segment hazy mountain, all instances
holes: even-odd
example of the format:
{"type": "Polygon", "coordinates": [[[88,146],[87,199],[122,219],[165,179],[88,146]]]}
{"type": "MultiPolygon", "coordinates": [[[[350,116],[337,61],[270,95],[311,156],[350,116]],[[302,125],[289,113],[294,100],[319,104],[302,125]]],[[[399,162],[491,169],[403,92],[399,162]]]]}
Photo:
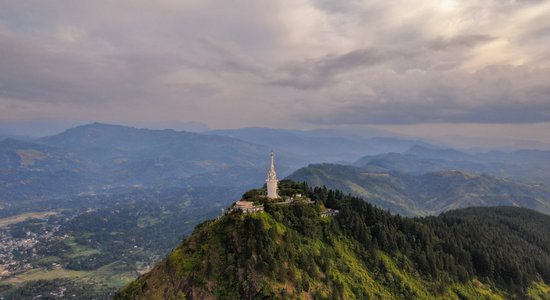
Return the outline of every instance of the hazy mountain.
{"type": "Polygon", "coordinates": [[[0,142],[0,201],[5,202],[40,199],[46,196],[53,198],[59,196],[83,191],[91,179],[86,172],[87,166],[74,155],[61,149],[39,144],[11,139],[7,139],[0,142]]]}
{"type": "MultiPolygon", "coordinates": [[[[24,142],[10,139],[0,142],[0,161],[1,187],[6,200],[53,197],[123,186],[161,187],[166,186],[227,186],[248,188],[262,182],[269,163],[269,148],[228,137],[167,130],[153,130],[95,123],[87,125],[75,127],[57,135],[41,138],[33,142],[24,142]]],[[[279,167],[281,174],[289,173],[289,167],[280,162],[279,167]]]]}
{"type": "MultiPolygon", "coordinates": [[[[317,201],[315,206],[302,205],[290,206],[271,205],[264,199],[266,211],[262,213],[244,214],[237,212],[203,223],[159,264],[115,295],[115,299],[382,299],[509,299],[516,298],[547,299],[550,279],[550,216],[526,209],[506,207],[466,209],[448,213],[438,217],[420,218],[405,218],[394,216],[361,200],[348,197],[337,191],[304,188],[301,193],[317,201]],[[341,210],[335,217],[320,217],[319,213],[327,206],[341,210]]],[[[292,190],[297,191],[297,185],[291,185],[292,190]]]]}
{"type": "Polygon", "coordinates": [[[471,154],[453,149],[447,148],[437,148],[415,145],[404,153],[409,154],[424,158],[440,159],[450,161],[465,161],[488,162],[507,162],[520,164],[525,163],[550,162],[550,151],[546,151],[530,149],[523,149],[510,152],[498,151],[494,150],[486,152],[475,153],[471,154]]]}
{"type": "MultiPolygon", "coordinates": [[[[60,134],[39,139],[38,141],[45,144],[69,150],[99,162],[113,162],[113,160],[125,160],[130,163],[134,161],[151,160],[158,160],[159,164],[166,160],[174,159],[174,162],[189,161],[197,161],[197,166],[208,167],[208,162],[214,163],[237,164],[244,166],[252,166],[261,159],[259,151],[267,151],[264,147],[221,136],[197,134],[183,131],[139,129],[131,127],[94,123],[95,124],[81,126],[70,129],[60,134]]],[[[184,170],[191,173],[196,172],[192,170],[184,170]]]]}
{"type": "Polygon", "coordinates": [[[417,145],[413,146],[404,153],[407,154],[414,155],[422,158],[439,159],[453,161],[458,161],[471,159],[474,156],[467,153],[450,148],[440,148],[428,147],[417,145]]]}
{"type": "Polygon", "coordinates": [[[203,132],[211,130],[206,124],[199,122],[193,122],[171,121],[159,121],[157,122],[132,122],[129,126],[142,128],[155,129],[172,129],[178,131],[199,132],[203,132]]]}
{"type": "Polygon", "coordinates": [[[521,137],[517,138],[500,138],[492,136],[475,137],[471,137],[456,135],[448,135],[437,138],[439,142],[448,146],[446,147],[469,149],[477,149],[480,151],[489,151],[492,149],[500,149],[504,151],[513,151],[521,149],[534,149],[546,151],[550,148],[550,143],[542,141],[521,139],[521,137]]]}
{"type": "Polygon", "coordinates": [[[67,121],[61,120],[43,119],[37,118],[30,121],[4,121],[0,120],[0,134],[10,135],[15,138],[24,137],[26,136],[35,138],[58,133],[66,129],[82,124],[82,122],[67,121]]]}
{"type": "Polygon", "coordinates": [[[373,172],[367,168],[330,164],[318,164],[299,169],[287,178],[298,181],[304,181],[313,186],[323,186],[344,191],[364,198],[368,201],[399,214],[412,215],[436,214],[448,210],[473,206],[484,206],[509,205],[526,207],[550,214],[550,188],[540,185],[516,182],[511,180],[453,170],[416,175],[393,172],[373,172]]]}
{"type": "Polygon", "coordinates": [[[389,171],[395,171],[416,174],[453,169],[457,169],[469,172],[483,173],[530,182],[550,183],[550,170],[546,166],[550,165],[550,151],[532,150],[519,150],[512,152],[493,151],[480,153],[468,153],[452,149],[443,149],[416,145],[402,153],[388,153],[364,156],[353,164],[374,171],[384,170],[389,171]]]}
{"type": "Polygon", "coordinates": [[[0,141],[2,141],[8,139],[13,139],[23,141],[32,141],[33,139],[33,138],[26,136],[21,136],[8,134],[4,134],[0,133],[0,141]]]}
{"type": "MultiPolygon", "coordinates": [[[[69,150],[93,163],[96,168],[108,176],[112,176],[113,183],[120,183],[150,185],[175,184],[179,181],[192,176],[208,174],[229,173],[234,184],[241,185],[252,177],[248,172],[266,172],[268,161],[269,149],[265,147],[222,136],[200,134],[180,131],[140,129],[129,127],[95,123],[90,125],[75,127],[55,136],[41,138],[39,142],[69,150]]],[[[232,184],[221,179],[220,185],[232,184]]]]}
{"type": "Polygon", "coordinates": [[[293,166],[297,168],[315,162],[326,162],[353,161],[366,154],[376,154],[390,152],[402,152],[417,144],[428,146],[428,144],[418,140],[405,139],[394,137],[382,137],[366,138],[356,135],[350,134],[346,134],[340,131],[328,130],[320,130],[306,131],[266,128],[240,128],[242,129],[218,130],[210,131],[210,133],[237,138],[252,143],[264,145],[273,149],[279,153],[288,156],[293,166]]]}

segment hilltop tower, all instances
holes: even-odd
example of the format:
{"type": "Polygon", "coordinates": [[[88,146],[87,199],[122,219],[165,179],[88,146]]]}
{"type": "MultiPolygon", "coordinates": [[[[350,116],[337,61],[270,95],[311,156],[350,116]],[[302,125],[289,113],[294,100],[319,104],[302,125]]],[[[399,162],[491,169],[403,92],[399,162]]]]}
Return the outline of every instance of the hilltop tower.
{"type": "Polygon", "coordinates": [[[274,162],[274,153],[275,152],[271,151],[271,163],[270,168],[268,172],[266,181],[267,185],[267,195],[268,199],[274,199],[279,197],[278,194],[278,182],[275,169],[274,162]]]}

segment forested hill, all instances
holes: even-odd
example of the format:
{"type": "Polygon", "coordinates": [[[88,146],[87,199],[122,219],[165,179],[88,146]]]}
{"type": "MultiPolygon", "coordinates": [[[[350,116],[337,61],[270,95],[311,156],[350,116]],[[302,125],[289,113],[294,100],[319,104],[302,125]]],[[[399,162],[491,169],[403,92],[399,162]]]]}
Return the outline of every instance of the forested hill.
{"type": "Polygon", "coordinates": [[[390,171],[375,172],[368,168],[334,164],[313,164],[293,172],[288,178],[297,181],[303,181],[313,186],[325,186],[358,196],[383,208],[388,208],[391,212],[411,216],[434,215],[448,210],[473,206],[517,206],[530,208],[550,215],[550,187],[538,184],[524,183],[502,178],[479,174],[469,173],[457,170],[447,170],[416,175],[390,171]]]}
{"type": "Polygon", "coordinates": [[[550,216],[523,208],[503,207],[466,209],[449,212],[437,217],[407,218],[392,215],[360,199],[323,188],[311,189],[304,185],[286,181],[282,183],[282,190],[301,192],[317,202],[314,206],[278,206],[267,204],[265,212],[246,215],[236,212],[202,224],[161,262],[118,293],[114,299],[371,299],[511,299],[516,298],[549,299],[550,292],[550,216]],[[340,213],[334,217],[320,217],[319,213],[327,207],[339,209],[340,213]]]}

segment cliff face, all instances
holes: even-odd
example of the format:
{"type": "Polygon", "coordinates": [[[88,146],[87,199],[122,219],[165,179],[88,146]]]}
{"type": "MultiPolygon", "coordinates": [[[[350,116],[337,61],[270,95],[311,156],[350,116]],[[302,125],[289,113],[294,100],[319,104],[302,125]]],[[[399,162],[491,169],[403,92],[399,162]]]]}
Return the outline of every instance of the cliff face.
{"type": "Polygon", "coordinates": [[[516,208],[471,209],[424,219],[409,219],[391,215],[363,201],[322,189],[304,191],[318,203],[314,206],[266,206],[266,212],[251,214],[233,213],[197,226],[193,234],[148,273],[143,275],[117,294],[114,299],[412,299],[501,299],[513,297],[549,298],[550,293],[545,282],[550,282],[550,230],[550,217],[527,210],[516,208]],[[336,217],[319,217],[326,204],[341,210],[336,217]],[[538,227],[538,232],[524,233],[533,226],[538,227]]]}

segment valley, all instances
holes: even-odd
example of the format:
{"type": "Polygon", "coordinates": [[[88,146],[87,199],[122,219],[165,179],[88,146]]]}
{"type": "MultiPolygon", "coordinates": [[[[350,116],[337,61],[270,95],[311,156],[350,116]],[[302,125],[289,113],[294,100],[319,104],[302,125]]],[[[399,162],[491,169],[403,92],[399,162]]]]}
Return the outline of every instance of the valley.
{"type": "MultiPolygon", "coordinates": [[[[0,236],[1,242],[0,296],[8,299],[31,298],[37,295],[60,298],[75,294],[77,298],[108,298],[139,275],[147,272],[202,222],[215,217],[245,191],[262,183],[268,164],[268,149],[275,148],[282,154],[277,157],[278,173],[298,181],[305,181],[311,186],[326,186],[359,196],[381,208],[407,216],[421,216],[438,214],[452,209],[480,205],[511,205],[528,207],[548,213],[548,187],[527,178],[501,178],[478,174],[465,167],[460,171],[447,168],[469,165],[455,163],[452,159],[474,159],[466,154],[436,149],[420,141],[392,139],[361,139],[333,136],[326,132],[307,132],[259,129],[208,132],[201,134],[161,130],[151,130],[95,123],[74,128],[55,136],[21,141],[12,139],[0,140],[0,236]],[[339,164],[307,164],[327,161],[349,161],[339,164]],[[421,156],[431,164],[418,163],[421,156]],[[402,154],[379,152],[400,150],[402,154]],[[438,159],[437,168],[432,167],[434,159],[438,159]],[[396,160],[392,157],[404,155],[396,160]]],[[[508,160],[507,156],[497,155],[494,160],[508,160]]],[[[480,165],[484,160],[476,158],[480,165]]]]}
{"type": "MultiPolygon", "coordinates": [[[[39,291],[51,293],[58,293],[60,289],[97,299],[107,297],[149,268],[162,257],[200,222],[217,214],[222,204],[212,201],[213,195],[223,191],[209,188],[188,190],[180,189],[170,191],[144,190],[137,189],[132,192],[79,197],[71,200],[81,205],[72,206],[66,202],[50,203],[50,208],[64,206],[63,210],[27,213],[0,219],[3,225],[0,229],[0,261],[2,261],[0,279],[0,296],[6,296],[10,299],[32,295],[39,291]]],[[[232,190],[224,188],[223,192],[231,199],[232,190]]]]}

